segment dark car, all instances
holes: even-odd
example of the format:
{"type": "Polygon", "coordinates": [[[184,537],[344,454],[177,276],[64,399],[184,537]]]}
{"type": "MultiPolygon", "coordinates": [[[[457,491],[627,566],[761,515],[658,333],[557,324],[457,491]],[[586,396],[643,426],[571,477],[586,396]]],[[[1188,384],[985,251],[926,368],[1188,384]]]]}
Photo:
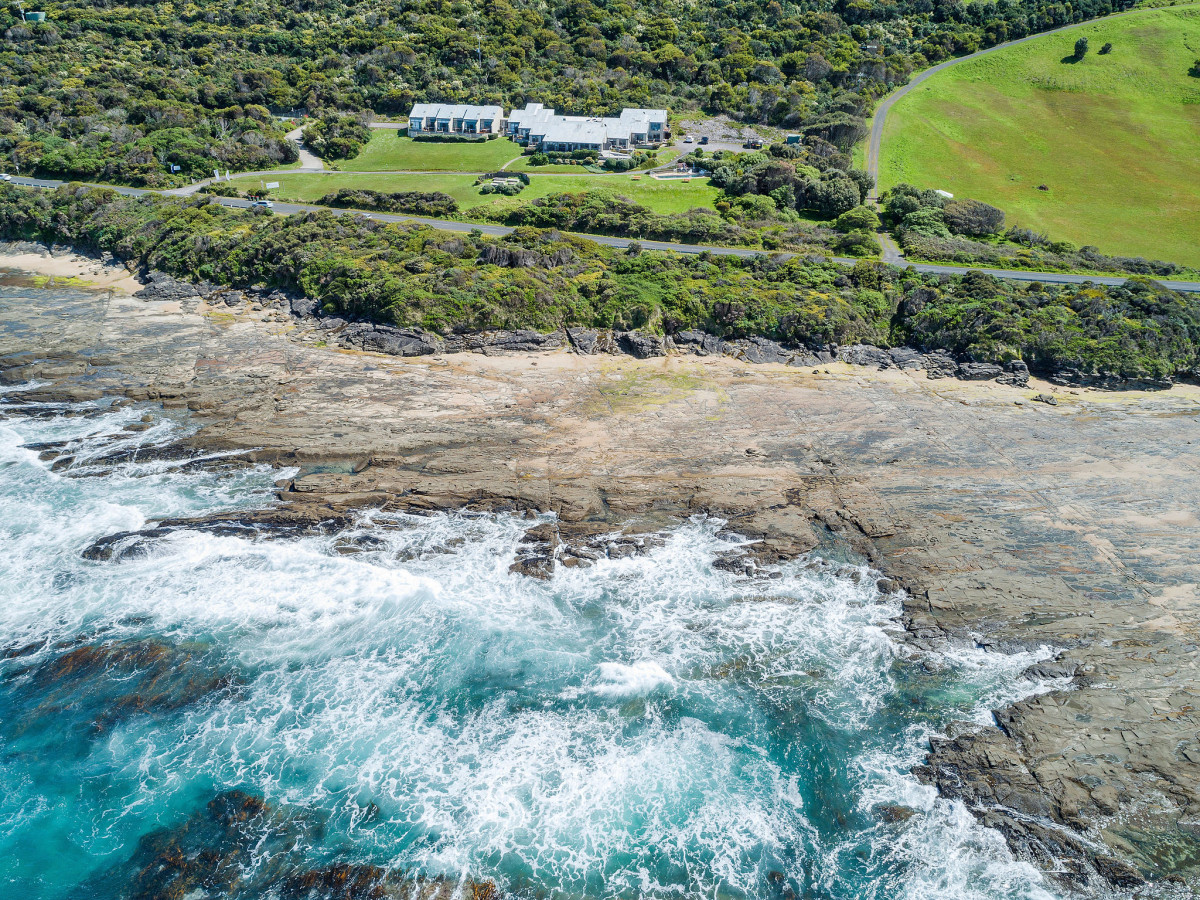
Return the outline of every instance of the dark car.
{"type": "Polygon", "coordinates": [[[705,145],[709,143],[709,136],[701,136],[699,142],[701,145],[705,145]]]}

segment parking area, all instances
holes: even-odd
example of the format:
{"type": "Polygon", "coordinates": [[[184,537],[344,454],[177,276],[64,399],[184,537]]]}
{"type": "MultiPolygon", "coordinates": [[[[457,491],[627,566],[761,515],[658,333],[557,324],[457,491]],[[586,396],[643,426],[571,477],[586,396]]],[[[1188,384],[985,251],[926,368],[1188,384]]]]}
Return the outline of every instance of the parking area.
{"type": "Polygon", "coordinates": [[[686,153],[697,147],[702,147],[707,151],[725,150],[739,152],[746,151],[745,143],[749,140],[761,140],[765,146],[777,138],[762,129],[733,121],[723,116],[692,120],[685,116],[672,123],[672,131],[675,137],[674,145],[686,153]],[[694,139],[691,143],[685,142],[688,135],[694,139]],[[704,138],[708,138],[707,143],[701,143],[704,138]]]}

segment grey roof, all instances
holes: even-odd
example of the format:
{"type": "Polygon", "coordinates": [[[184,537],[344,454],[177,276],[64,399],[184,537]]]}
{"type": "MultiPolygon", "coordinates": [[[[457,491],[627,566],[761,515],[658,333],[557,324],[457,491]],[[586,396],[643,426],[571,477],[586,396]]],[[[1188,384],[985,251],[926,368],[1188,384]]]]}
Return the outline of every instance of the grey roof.
{"type": "Polygon", "coordinates": [[[602,119],[585,119],[577,117],[558,117],[547,124],[543,139],[551,143],[581,143],[603,145],[607,139],[608,131],[602,119]]]}
{"type": "Polygon", "coordinates": [[[415,105],[410,112],[410,118],[461,119],[473,120],[480,119],[503,119],[503,108],[495,105],[482,106],[429,103],[420,103],[415,105]]]}

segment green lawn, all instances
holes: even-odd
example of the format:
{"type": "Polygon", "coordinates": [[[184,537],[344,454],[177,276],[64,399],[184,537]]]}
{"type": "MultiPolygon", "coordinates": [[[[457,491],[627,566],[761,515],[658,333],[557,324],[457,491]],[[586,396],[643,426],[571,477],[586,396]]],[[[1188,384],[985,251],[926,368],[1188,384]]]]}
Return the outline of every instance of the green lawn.
{"type": "Polygon", "coordinates": [[[1181,7],[1145,10],[1123,17],[1086,24],[954,66],[932,77],[893,107],[884,134],[880,172],[881,189],[903,181],[993,203],[1008,212],[1008,222],[1046,231],[1051,237],[1100,247],[1101,251],[1163,259],[1200,266],[1200,80],[1187,74],[1200,52],[1200,5],[1181,7]],[[1091,49],[1080,63],[1067,61],[1077,37],[1086,36],[1091,49]],[[1109,55],[1097,53],[1106,41],[1114,45],[1109,55]]]}
{"type": "Polygon", "coordinates": [[[707,179],[694,179],[686,183],[678,180],[660,181],[643,176],[635,182],[629,175],[534,175],[530,184],[515,198],[481,195],[473,176],[448,174],[426,175],[357,175],[348,173],[279,175],[280,188],[270,192],[276,199],[315,202],[328,193],[343,188],[368,189],[382,191],[442,191],[454,197],[464,211],[483,206],[499,204],[510,205],[515,201],[526,201],[565,191],[610,189],[661,213],[682,212],[697,206],[711,208],[719,191],[708,184],[707,179]]]}
{"type": "Polygon", "coordinates": [[[440,171],[479,172],[496,170],[522,153],[522,148],[506,138],[480,142],[448,142],[416,141],[391,129],[373,129],[370,140],[357,157],[339,162],[339,168],[348,171],[440,171]]]}

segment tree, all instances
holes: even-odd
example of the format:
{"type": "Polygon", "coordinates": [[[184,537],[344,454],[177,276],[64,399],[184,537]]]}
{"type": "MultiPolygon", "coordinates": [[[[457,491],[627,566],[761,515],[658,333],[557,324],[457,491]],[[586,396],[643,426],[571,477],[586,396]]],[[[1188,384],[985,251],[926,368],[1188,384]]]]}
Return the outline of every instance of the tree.
{"type": "Polygon", "coordinates": [[[1081,60],[1087,53],[1089,46],[1088,39],[1085,37],[1081,37],[1075,42],[1074,49],[1074,58],[1077,60],[1081,60]]]}
{"type": "Polygon", "coordinates": [[[809,182],[804,185],[804,199],[797,198],[798,207],[802,201],[806,206],[829,218],[834,218],[858,206],[861,200],[858,185],[840,170],[829,170],[819,182],[809,182]]]}
{"type": "Polygon", "coordinates": [[[1102,55],[1106,55],[1110,53],[1113,47],[1113,46],[1110,42],[1106,42],[1102,47],[1099,52],[1102,55]]]}
{"type": "Polygon", "coordinates": [[[923,207],[905,215],[901,224],[904,230],[933,237],[949,238],[950,234],[947,228],[942,210],[936,207],[923,207]]]}
{"type": "Polygon", "coordinates": [[[1189,71],[1189,76],[1200,78],[1200,59],[1197,59],[1189,71]]]}
{"type": "Polygon", "coordinates": [[[942,210],[943,218],[952,233],[974,236],[982,236],[994,234],[1002,229],[1004,221],[1004,211],[978,200],[964,199],[950,201],[942,210]]]}
{"type": "Polygon", "coordinates": [[[852,231],[876,231],[880,225],[879,218],[871,208],[864,206],[858,206],[838,216],[833,226],[838,230],[844,233],[848,233],[852,231]]]}

